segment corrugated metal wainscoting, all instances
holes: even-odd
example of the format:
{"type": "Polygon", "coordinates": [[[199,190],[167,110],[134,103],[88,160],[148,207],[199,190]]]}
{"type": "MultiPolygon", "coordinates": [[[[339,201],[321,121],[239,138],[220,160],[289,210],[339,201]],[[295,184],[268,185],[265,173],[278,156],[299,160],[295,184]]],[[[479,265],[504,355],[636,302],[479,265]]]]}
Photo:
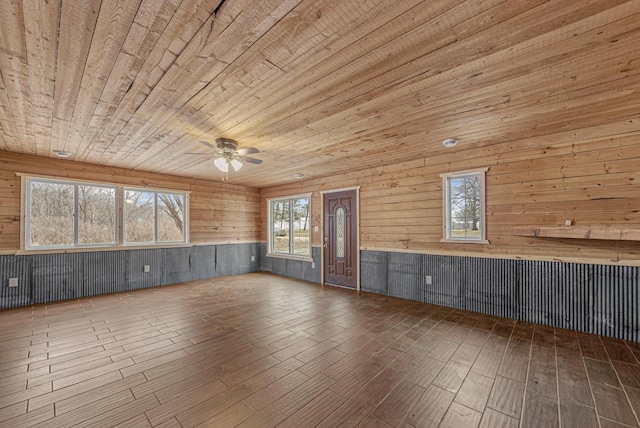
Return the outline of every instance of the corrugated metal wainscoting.
{"type": "Polygon", "coordinates": [[[298,260],[267,256],[268,243],[260,243],[260,270],[264,272],[268,272],[293,278],[317,283],[321,283],[321,247],[312,247],[312,258],[315,263],[315,267],[313,267],[312,262],[298,260]]]}
{"type": "Polygon", "coordinates": [[[257,243],[213,245],[157,249],[128,250],[7,256],[0,256],[0,309],[126,291],[190,281],[257,271],[259,266],[259,248],[257,243]],[[8,278],[18,278],[19,287],[8,287],[8,278]],[[145,273],[143,269],[144,265],[150,265],[150,272],[145,273]]]}
{"type": "Polygon", "coordinates": [[[363,291],[394,296],[493,315],[635,341],[640,341],[640,267],[582,264],[414,254],[374,251],[361,251],[361,287],[363,291]],[[427,286],[426,276],[431,276],[432,284],[427,286]]]}

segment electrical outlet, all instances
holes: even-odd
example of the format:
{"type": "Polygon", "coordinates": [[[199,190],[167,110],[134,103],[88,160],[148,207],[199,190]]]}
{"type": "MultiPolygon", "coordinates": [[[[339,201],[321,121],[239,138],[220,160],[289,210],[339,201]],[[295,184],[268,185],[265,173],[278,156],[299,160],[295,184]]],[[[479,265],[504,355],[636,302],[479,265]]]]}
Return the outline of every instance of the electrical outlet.
{"type": "Polygon", "coordinates": [[[255,256],[253,255],[252,254],[251,259],[250,261],[253,262],[255,261],[255,256]]]}
{"type": "Polygon", "coordinates": [[[432,276],[428,275],[426,277],[426,285],[432,285],[432,276]]]}
{"type": "Polygon", "coordinates": [[[315,262],[312,262],[311,267],[313,269],[315,269],[316,265],[315,267],[315,262]]]}
{"type": "Polygon", "coordinates": [[[15,278],[9,278],[8,281],[8,287],[17,287],[18,285],[18,279],[17,277],[15,278]]]}
{"type": "Polygon", "coordinates": [[[150,271],[150,265],[144,265],[143,270],[144,273],[149,273],[150,271]]]}

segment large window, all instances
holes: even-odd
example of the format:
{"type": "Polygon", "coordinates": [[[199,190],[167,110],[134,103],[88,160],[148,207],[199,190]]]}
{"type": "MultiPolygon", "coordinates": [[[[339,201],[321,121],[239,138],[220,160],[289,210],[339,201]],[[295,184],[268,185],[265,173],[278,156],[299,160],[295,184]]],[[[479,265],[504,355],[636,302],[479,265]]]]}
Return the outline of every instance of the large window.
{"type": "Polygon", "coordinates": [[[187,194],[180,192],[155,191],[123,188],[115,185],[100,184],[31,177],[26,177],[25,194],[25,248],[31,250],[83,247],[99,247],[116,246],[123,243],[128,244],[149,245],[186,242],[185,221],[187,194]],[[119,207],[123,207],[121,217],[119,207]]]}
{"type": "Polygon", "coordinates": [[[157,192],[140,189],[125,189],[124,222],[125,237],[124,242],[128,244],[144,244],[165,243],[184,242],[184,203],[185,199],[184,194],[176,193],[157,192]]]}
{"type": "Polygon", "coordinates": [[[116,187],[63,181],[29,178],[27,190],[27,211],[26,244],[27,248],[36,249],[83,246],[108,246],[117,244],[117,226],[116,187]]]}
{"type": "Polygon", "coordinates": [[[268,239],[269,251],[270,255],[282,255],[289,256],[310,257],[311,252],[310,195],[299,196],[277,199],[268,200],[269,220],[269,235],[268,239]]]}
{"type": "Polygon", "coordinates": [[[444,236],[444,241],[486,242],[485,221],[485,173],[487,169],[442,174],[444,195],[444,215],[445,219],[444,236]]]}

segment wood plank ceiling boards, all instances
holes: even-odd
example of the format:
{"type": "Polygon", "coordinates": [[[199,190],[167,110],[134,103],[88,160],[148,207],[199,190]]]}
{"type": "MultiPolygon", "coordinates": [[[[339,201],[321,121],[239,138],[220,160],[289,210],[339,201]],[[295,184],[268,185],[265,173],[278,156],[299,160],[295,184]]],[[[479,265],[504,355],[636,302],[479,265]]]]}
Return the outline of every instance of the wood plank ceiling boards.
{"type": "Polygon", "coordinates": [[[600,138],[638,131],[639,87],[640,2],[617,0],[568,1],[445,0],[441,1],[277,0],[100,0],[53,2],[7,0],[0,2],[0,150],[53,157],[53,150],[70,151],[71,160],[199,179],[221,180],[209,156],[186,154],[206,150],[198,140],[212,141],[221,136],[238,140],[241,146],[261,149],[262,166],[249,165],[233,175],[233,183],[261,188],[293,182],[295,172],[303,171],[306,179],[445,155],[441,140],[454,136],[465,142],[465,148],[499,157],[508,148],[504,141],[529,141],[532,150],[549,144],[572,144],[572,133],[616,123],[628,123],[624,128],[616,126],[600,138]]]}

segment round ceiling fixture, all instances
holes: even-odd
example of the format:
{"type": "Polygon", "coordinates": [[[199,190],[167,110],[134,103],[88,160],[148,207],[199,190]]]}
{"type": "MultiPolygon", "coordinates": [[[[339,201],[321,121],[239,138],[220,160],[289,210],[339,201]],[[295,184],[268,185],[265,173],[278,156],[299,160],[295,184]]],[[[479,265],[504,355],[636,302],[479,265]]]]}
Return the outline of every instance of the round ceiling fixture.
{"type": "Polygon", "coordinates": [[[450,148],[456,146],[458,139],[456,138],[447,138],[449,139],[445,139],[442,143],[445,147],[450,148]]]}
{"type": "Polygon", "coordinates": [[[72,153],[67,151],[57,150],[53,150],[53,152],[57,157],[62,158],[68,158],[72,156],[72,153]]]}

